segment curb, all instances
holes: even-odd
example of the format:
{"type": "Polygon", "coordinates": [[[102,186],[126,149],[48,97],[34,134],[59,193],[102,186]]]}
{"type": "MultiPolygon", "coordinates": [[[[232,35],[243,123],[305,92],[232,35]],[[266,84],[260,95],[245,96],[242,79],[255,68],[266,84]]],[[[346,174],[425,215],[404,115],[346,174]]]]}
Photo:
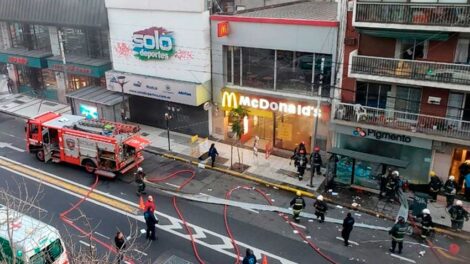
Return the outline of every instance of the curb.
{"type": "MultiPolygon", "coordinates": [[[[228,169],[217,167],[204,166],[204,169],[208,169],[231,175],[240,178],[261,184],[266,186],[270,188],[282,190],[294,193],[294,194],[299,190],[303,196],[313,199],[317,197],[317,194],[305,189],[288,186],[284,184],[273,183],[259,178],[241,173],[228,169]]],[[[357,208],[352,207],[350,204],[341,203],[325,197],[325,201],[333,204],[342,206],[342,207],[361,212],[366,213],[370,215],[389,220],[395,221],[395,218],[369,209],[359,207],[357,208]]],[[[150,153],[170,159],[176,160],[180,161],[184,163],[188,163],[192,165],[199,166],[200,164],[199,162],[175,155],[153,150],[148,149],[144,149],[144,151],[150,153]]],[[[454,232],[449,230],[447,226],[437,225],[441,227],[434,227],[435,231],[440,233],[467,240],[470,240],[470,236],[463,234],[454,232]]]]}

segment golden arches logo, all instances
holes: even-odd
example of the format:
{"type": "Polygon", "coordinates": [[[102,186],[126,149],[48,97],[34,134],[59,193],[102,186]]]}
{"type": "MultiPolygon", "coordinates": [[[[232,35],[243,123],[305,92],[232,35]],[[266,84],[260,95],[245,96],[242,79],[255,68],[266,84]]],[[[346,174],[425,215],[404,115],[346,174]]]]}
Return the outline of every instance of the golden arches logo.
{"type": "Polygon", "coordinates": [[[239,107],[238,106],[237,98],[235,93],[226,91],[223,92],[222,101],[222,107],[235,108],[239,107]]]}

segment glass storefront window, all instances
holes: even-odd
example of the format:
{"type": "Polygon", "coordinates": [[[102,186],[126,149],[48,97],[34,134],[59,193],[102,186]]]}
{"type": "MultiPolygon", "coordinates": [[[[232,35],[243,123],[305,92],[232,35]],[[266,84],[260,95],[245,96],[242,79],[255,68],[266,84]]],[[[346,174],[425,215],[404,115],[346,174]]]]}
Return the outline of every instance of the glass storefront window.
{"type": "Polygon", "coordinates": [[[353,184],[373,189],[380,189],[379,182],[380,177],[383,173],[383,164],[378,163],[359,160],[356,160],[355,163],[354,176],[354,180],[353,184]]]}
{"type": "Polygon", "coordinates": [[[335,181],[340,183],[347,184],[347,185],[351,184],[352,171],[353,167],[353,159],[350,157],[338,155],[337,154],[338,160],[336,167],[336,176],[335,181]]]}
{"type": "Polygon", "coordinates": [[[312,88],[312,77],[313,53],[309,53],[277,50],[277,64],[276,88],[277,90],[298,91],[303,91],[303,93],[307,93],[311,92],[312,88]]]}
{"type": "Polygon", "coordinates": [[[312,140],[311,136],[313,129],[313,118],[290,114],[275,113],[275,133],[276,137],[275,142],[275,147],[282,149],[294,150],[299,142],[305,142],[306,147],[308,152],[310,152],[311,140],[312,140]]]}
{"type": "Polygon", "coordinates": [[[16,23],[9,23],[9,32],[10,34],[12,47],[17,48],[24,48],[30,50],[51,50],[51,47],[49,34],[48,27],[40,25],[36,25],[16,23]]]}
{"type": "Polygon", "coordinates": [[[332,56],[324,54],[315,54],[315,64],[314,75],[315,73],[314,82],[314,86],[315,90],[314,93],[323,97],[330,97],[331,79],[332,56]]]}
{"type": "Polygon", "coordinates": [[[70,75],[68,76],[69,80],[69,88],[67,91],[67,93],[72,92],[85,87],[93,85],[92,84],[92,79],[91,77],[75,75],[70,75]]]}
{"type": "Polygon", "coordinates": [[[42,69],[42,77],[43,87],[47,89],[57,89],[57,82],[56,80],[54,71],[53,71],[49,69],[42,69]]]}
{"type": "Polygon", "coordinates": [[[255,88],[263,88],[274,89],[274,71],[275,51],[273,50],[253,48],[242,48],[242,85],[255,88]]]}

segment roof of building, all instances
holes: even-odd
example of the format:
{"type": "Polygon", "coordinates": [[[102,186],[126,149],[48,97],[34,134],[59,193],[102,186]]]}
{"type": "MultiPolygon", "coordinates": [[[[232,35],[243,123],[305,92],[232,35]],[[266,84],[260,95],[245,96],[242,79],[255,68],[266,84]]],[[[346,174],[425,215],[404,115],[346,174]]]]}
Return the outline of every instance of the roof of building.
{"type": "Polygon", "coordinates": [[[122,95],[119,93],[111,91],[101,87],[86,87],[88,88],[83,88],[68,94],[65,96],[67,97],[80,100],[87,102],[99,104],[103,105],[112,106],[118,104],[122,102],[122,95]]]}
{"type": "Polygon", "coordinates": [[[239,12],[236,16],[246,17],[261,18],[293,19],[312,20],[333,21],[337,21],[337,3],[333,2],[307,1],[302,1],[300,2],[295,2],[288,4],[279,5],[273,6],[267,6],[262,8],[252,9],[239,12]]]}
{"type": "Polygon", "coordinates": [[[0,21],[10,21],[35,24],[54,25],[58,25],[67,27],[83,27],[108,28],[107,13],[105,6],[105,0],[0,0],[0,21]]]}

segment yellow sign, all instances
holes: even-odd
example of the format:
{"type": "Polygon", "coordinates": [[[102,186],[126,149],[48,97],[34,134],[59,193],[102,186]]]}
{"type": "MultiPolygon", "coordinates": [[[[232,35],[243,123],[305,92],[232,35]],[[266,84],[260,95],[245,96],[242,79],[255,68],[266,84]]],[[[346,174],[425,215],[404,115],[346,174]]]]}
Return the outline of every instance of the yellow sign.
{"type": "Polygon", "coordinates": [[[279,123],[278,127],[277,128],[277,136],[281,139],[288,141],[292,141],[292,124],[286,123],[279,123]]]}
{"type": "Polygon", "coordinates": [[[222,103],[222,107],[234,108],[238,108],[238,104],[237,99],[235,93],[231,92],[229,92],[225,91],[224,93],[223,91],[222,103]]]}
{"type": "Polygon", "coordinates": [[[195,135],[191,137],[191,143],[195,143],[198,139],[198,135],[195,135]]]}

